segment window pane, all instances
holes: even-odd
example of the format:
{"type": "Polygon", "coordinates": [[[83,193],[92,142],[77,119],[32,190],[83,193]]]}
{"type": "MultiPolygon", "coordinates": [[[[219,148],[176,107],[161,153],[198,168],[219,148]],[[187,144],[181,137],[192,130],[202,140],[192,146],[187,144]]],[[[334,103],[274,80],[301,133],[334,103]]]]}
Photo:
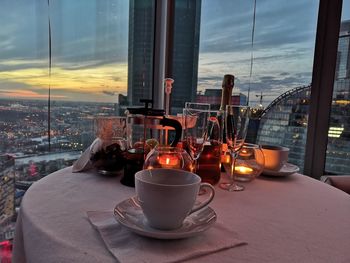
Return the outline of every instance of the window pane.
{"type": "Polygon", "coordinates": [[[94,117],[123,114],[126,107],[131,104],[136,105],[140,99],[152,98],[153,76],[153,61],[155,6],[155,0],[62,0],[58,1],[36,0],[17,1],[2,0],[0,11],[0,143],[0,182],[7,182],[0,185],[0,199],[5,201],[0,203],[0,242],[4,236],[9,239],[8,232],[13,236],[14,223],[7,225],[11,220],[15,205],[18,206],[24,193],[22,189],[28,187],[30,183],[57,170],[72,164],[91,143],[95,138],[93,131],[94,117]]]}
{"type": "MultiPolygon", "coordinates": [[[[256,109],[256,119],[252,119],[249,135],[247,140],[261,144],[270,144],[287,146],[291,149],[289,161],[303,168],[304,148],[306,137],[308,108],[313,62],[318,9],[318,1],[286,1],[257,1],[256,10],[254,40],[252,48],[253,13],[254,1],[224,1],[202,0],[202,8],[200,46],[198,78],[198,91],[211,99],[213,92],[209,89],[220,89],[222,80],[224,74],[235,74],[234,103],[246,103],[249,99],[249,105],[256,109]],[[253,56],[253,64],[250,63],[253,56]]],[[[216,96],[221,96],[219,91],[216,96]]]]}
{"type": "MultiPolygon", "coordinates": [[[[6,41],[2,41],[0,57],[0,97],[1,109],[0,154],[9,153],[16,156],[16,170],[18,179],[34,180],[72,163],[80,154],[80,151],[89,146],[94,138],[92,123],[94,117],[101,115],[115,115],[119,113],[118,96],[127,96],[129,8],[134,11],[128,1],[120,0],[110,1],[83,0],[73,1],[37,1],[2,1],[0,20],[2,27],[0,33],[6,41]],[[50,136],[47,135],[50,128],[50,136]]],[[[152,27],[148,24],[144,26],[152,27]]]]}
{"type": "Polygon", "coordinates": [[[336,67],[331,113],[329,123],[328,140],[325,172],[333,174],[350,174],[350,165],[349,161],[350,157],[350,0],[344,0],[340,31],[338,43],[338,53],[336,67]]]}

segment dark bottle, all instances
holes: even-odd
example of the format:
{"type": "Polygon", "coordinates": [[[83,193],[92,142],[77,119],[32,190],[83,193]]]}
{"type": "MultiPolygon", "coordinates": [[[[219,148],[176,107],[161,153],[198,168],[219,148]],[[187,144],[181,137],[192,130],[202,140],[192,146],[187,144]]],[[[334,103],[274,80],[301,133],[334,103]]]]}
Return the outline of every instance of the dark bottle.
{"type": "MultiPolygon", "coordinates": [[[[224,117],[226,108],[227,105],[231,105],[231,101],[232,93],[234,85],[234,76],[229,74],[225,74],[223,79],[222,86],[222,92],[220,110],[222,119],[224,117]]],[[[224,145],[226,142],[225,128],[223,127],[222,126],[223,138],[222,136],[223,142],[224,145]]],[[[220,122],[223,123],[225,126],[225,121],[220,122]]]]}
{"type": "MultiPolygon", "coordinates": [[[[231,105],[231,101],[232,93],[234,85],[234,76],[229,74],[225,74],[223,79],[222,86],[222,92],[221,103],[220,107],[221,117],[224,118],[227,105],[231,105]]],[[[223,123],[224,127],[222,127],[223,136],[222,139],[222,148],[221,161],[222,165],[221,166],[221,170],[224,171],[224,167],[223,163],[228,163],[230,159],[229,154],[227,151],[226,135],[225,130],[225,120],[220,123],[223,123]]]]}
{"type": "Polygon", "coordinates": [[[226,105],[230,105],[231,104],[232,90],[233,92],[234,82],[234,76],[229,74],[225,74],[224,77],[222,84],[222,92],[220,109],[221,111],[225,111],[226,109],[226,105]]]}

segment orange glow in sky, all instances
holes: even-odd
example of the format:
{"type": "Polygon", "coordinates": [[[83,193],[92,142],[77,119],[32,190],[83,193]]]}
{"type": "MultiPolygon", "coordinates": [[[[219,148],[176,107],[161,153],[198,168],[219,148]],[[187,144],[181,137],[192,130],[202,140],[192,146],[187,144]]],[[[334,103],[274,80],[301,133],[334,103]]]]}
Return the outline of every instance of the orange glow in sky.
{"type": "MultiPolygon", "coordinates": [[[[127,64],[106,64],[92,68],[72,69],[66,69],[62,67],[53,67],[51,70],[51,79],[49,77],[47,68],[37,67],[21,69],[2,71],[0,73],[0,96],[7,97],[35,98],[40,99],[47,98],[47,91],[50,84],[52,98],[60,99],[81,100],[82,97],[78,94],[84,94],[85,98],[91,96],[91,99],[97,101],[115,101],[115,98],[108,97],[104,92],[106,91],[112,93],[117,94],[121,93],[126,94],[127,88],[127,64]],[[14,83],[19,84],[19,88],[6,87],[6,83],[14,83]],[[77,96],[73,99],[71,96],[77,96]]],[[[17,61],[7,61],[8,66],[21,63],[17,61]]]]}

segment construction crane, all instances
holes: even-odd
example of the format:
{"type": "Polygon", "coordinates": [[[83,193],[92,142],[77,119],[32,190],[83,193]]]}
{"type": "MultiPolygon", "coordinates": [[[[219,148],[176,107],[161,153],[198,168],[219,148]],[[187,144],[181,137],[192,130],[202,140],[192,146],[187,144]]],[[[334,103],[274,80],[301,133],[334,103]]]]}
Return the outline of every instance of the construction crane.
{"type": "Polygon", "coordinates": [[[263,108],[261,107],[263,107],[262,103],[263,99],[264,96],[265,98],[265,95],[263,95],[262,90],[260,95],[254,95],[259,98],[259,107],[263,108]]]}

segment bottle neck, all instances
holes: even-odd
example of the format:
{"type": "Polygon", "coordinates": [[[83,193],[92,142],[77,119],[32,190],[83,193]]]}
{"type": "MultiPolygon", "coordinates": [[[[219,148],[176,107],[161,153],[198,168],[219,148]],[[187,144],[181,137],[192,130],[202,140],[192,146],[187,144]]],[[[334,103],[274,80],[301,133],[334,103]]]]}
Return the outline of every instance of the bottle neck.
{"type": "Polygon", "coordinates": [[[223,79],[222,86],[222,94],[221,101],[220,110],[225,111],[226,109],[226,105],[231,105],[231,100],[232,92],[234,85],[234,76],[229,74],[225,74],[223,79]]]}
{"type": "Polygon", "coordinates": [[[225,111],[226,107],[226,105],[231,105],[231,98],[232,94],[233,86],[224,86],[226,87],[221,87],[223,88],[222,93],[221,101],[220,110],[225,111]]]}

